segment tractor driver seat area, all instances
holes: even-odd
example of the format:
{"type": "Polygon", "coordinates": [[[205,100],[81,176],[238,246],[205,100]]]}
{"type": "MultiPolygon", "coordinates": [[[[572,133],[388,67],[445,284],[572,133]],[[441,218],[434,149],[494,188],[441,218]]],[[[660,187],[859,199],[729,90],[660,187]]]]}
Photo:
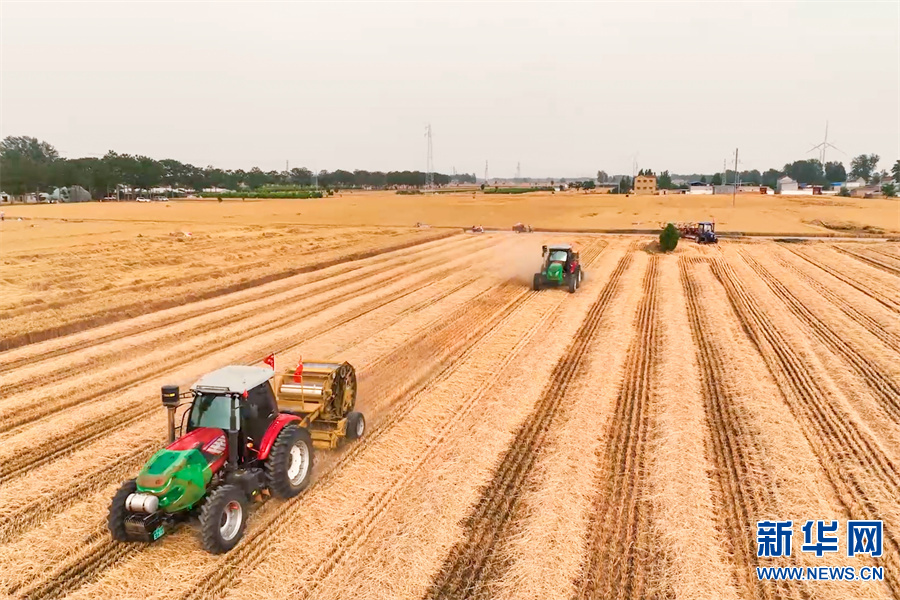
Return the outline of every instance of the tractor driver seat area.
{"type": "Polygon", "coordinates": [[[242,428],[249,440],[253,442],[254,446],[258,448],[267,430],[278,414],[277,404],[271,386],[266,382],[248,391],[247,403],[250,407],[242,407],[241,414],[242,428]]]}

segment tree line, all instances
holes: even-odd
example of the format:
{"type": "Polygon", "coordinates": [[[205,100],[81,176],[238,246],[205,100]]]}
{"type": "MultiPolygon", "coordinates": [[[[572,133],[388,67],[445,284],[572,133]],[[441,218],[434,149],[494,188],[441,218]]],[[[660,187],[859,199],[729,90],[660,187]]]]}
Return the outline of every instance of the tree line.
{"type": "MultiPolygon", "coordinates": [[[[828,161],[824,165],[817,159],[798,160],[784,165],[781,169],[771,168],[763,172],[754,169],[741,171],[728,170],[716,173],[710,177],[700,176],[699,181],[715,185],[731,184],[736,181],[743,184],[760,185],[776,188],[778,179],[786,175],[801,183],[826,187],[831,185],[861,178],[867,183],[878,184],[892,178],[895,182],[900,181],[900,160],[896,160],[890,171],[876,169],[881,158],[876,154],[861,154],[851,160],[851,168],[849,174],[840,161],[828,161]]],[[[600,184],[617,184],[617,189],[628,191],[631,187],[631,178],[627,176],[611,177],[603,170],[597,172],[597,179],[600,184]]],[[[668,171],[663,171],[657,178],[657,184],[660,189],[675,189],[689,187],[685,184],[675,185],[668,171]]],[[[647,168],[639,170],[638,175],[656,175],[652,169],[647,168]]]]}
{"type": "MultiPolygon", "coordinates": [[[[404,171],[324,170],[314,173],[305,167],[281,171],[264,171],[257,167],[249,169],[225,170],[210,166],[203,168],[171,159],[158,160],[145,156],[125,154],[110,151],[101,158],[64,159],[50,143],[26,136],[9,136],[0,141],[0,186],[4,192],[15,196],[37,192],[51,192],[54,188],[78,185],[88,190],[94,198],[104,197],[121,185],[138,190],[148,190],[157,187],[200,191],[207,188],[246,189],[274,188],[291,189],[316,186],[329,189],[370,187],[381,188],[397,186],[422,187],[426,185],[426,173],[419,171],[404,171]]],[[[434,185],[445,186],[454,181],[461,183],[475,183],[475,174],[448,175],[434,172],[434,185]]]]}

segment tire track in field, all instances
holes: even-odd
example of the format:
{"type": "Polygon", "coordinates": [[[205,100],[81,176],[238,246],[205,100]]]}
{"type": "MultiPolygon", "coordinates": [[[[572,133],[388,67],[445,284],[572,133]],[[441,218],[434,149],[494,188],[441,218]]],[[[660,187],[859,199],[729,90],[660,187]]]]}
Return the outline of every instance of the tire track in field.
{"type": "MultiPolygon", "coordinates": [[[[157,311],[184,305],[189,302],[182,299],[172,299],[138,303],[114,308],[114,314],[95,314],[67,324],[63,326],[24,334],[0,341],[0,351],[10,350],[31,344],[67,335],[81,332],[91,328],[116,322],[157,311]]],[[[193,301],[205,300],[251,288],[284,278],[382,254],[407,248],[430,241],[435,241],[435,237],[423,240],[411,240],[383,249],[356,252],[321,262],[239,282],[219,288],[193,295],[193,301]]],[[[444,237],[453,237],[454,233],[447,233],[444,237]]]]}
{"type": "MultiPolygon", "coordinates": [[[[20,407],[11,415],[5,414],[0,417],[0,433],[95,398],[99,394],[121,393],[123,386],[130,386],[157,376],[161,369],[150,372],[145,371],[124,380],[119,379],[86,398],[74,392],[72,396],[57,398],[55,403],[36,402],[26,407],[20,407]]],[[[360,279],[348,278],[339,289],[355,298],[361,292],[371,291],[374,279],[379,286],[390,285],[410,275],[402,270],[381,280],[377,279],[389,271],[394,271],[408,264],[414,264],[419,271],[435,267],[467,253],[473,253],[473,248],[444,249],[441,255],[419,262],[415,259],[399,261],[380,266],[360,279]]],[[[32,389],[49,385],[108,362],[111,355],[119,361],[141,355],[142,347],[134,347],[123,352],[114,350],[107,354],[94,357],[85,362],[67,365],[55,371],[38,373],[32,378],[9,386],[17,393],[23,393],[32,389]]],[[[190,335],[195,338],[257,316],[259,312],[239,313],[215,319],[216,310],[208,314],[209,321],[191,330],[190,335]]],[[[336,287],[325,287],[293,294],[288,290],[280,290],[286,296],[267,305],[264,310],[271,313],[301,301],[333,293],[336,287]]],[[[204,346],[205,355],[259,334],[245,332],[226,341],[204,346]]],[[[152,342],[160,346],[175,343],[184,338],[184,331],[173,331],[152,342]]],[[[334,295],[314,307],[316,313],[345,301],[342,295],[334,295]]],[[[197,355],[174,353],[181,358],[180,362],[168,363],[166,369],[196,360],[197,355]]],[[[268,319],[263,325],[278,322],[279,316],[268,319]]],[[[474,252],[489,250],[491,246],[483,245],[474,252]]],[[[229,311],[243,302],[221,308],[229,311]]],[[[0,396],[6,390],[0,386],[0,396]]]]}
{"type": "Polygon", "coordinates": [[[484,584],[500,576],[507,566],[499,563],[498,550],[506,544],[511,533],[515,515],[520,505],[522,491],[532,474],[540,448],[544,445],[569,385],[583,374],[581,370],[586,353],[595,340],[595,335],[610,302],[619,288],[619,282],[632,262],[633,252],[630,248],[619,262],[597,299],[592,305],[564,356],[557,362],[542,395],[529,415],[522,423],[500,461],[491,480],[484,488],[470,515],[466,518],[464,538],[451,549],[425,595],[428,599],[445,598],[480,597],[485,595],[484,584]]]}
{"type": "Polygon", "coordinates": [[[833,276],[837,279],[863,293],[884,306],[894,312],[900,312],[900,303],[893,299],[846,275],[817,259],[811,257],[788,244],[779,244],[784,248],[803,259],[803,260],[833,276]]]}
{"type": "Polygon", "coordinates": [[[897,267],[873,257],[861,253],[835,244],[832,248],[861,262],[896,276],[900,276],[900,268],[897,267]]]}
{"type": "MultiPolygon", "coordinates": [[[[71,396],[36,402],[17,407],[15,411],[8,409],[0,417],[0,433],[6,433],[19,427],[32,425],[39,420],[84,403],[98,400],[105,396],[119,395],[124,391],[157,377],[173,368],[185,365],[246,340],[251,339],[284,327],[284,313],[277,313],[255,326],[235,335],[203,345],[201,351],[183,352],[173,351],[174,359],[158,359],[164,362],[155,368],[143,369],[140,374],[116,378],[99,389],[93,387],[85,394],[78,388],[74,389],[71,396]]],[[[390,285],[409,277],[409,272],[403,271],[382,277],[386,271],[395,270],[403,264],[384,267],[370,277],[338,289],[343,292],[322,300],[317,304],[292,315],[292,319],[307,318],[328,309],[371,292],[373,288],[390,285]]],[[[245,319],[257,317],[258,313],[236,315],[230,319],[214,320],[189,333],[192,337],[212,333],[221,328],[236,324],[245,319]]],[[[428,285],[431,281],[455,274],[459,270],[451,267],[430,275],[431,279],[417,282],[394,298],[401,298],[428,285]]],[[[303,294],[304,298],[290,297],[265,308],[267,312],[290,307],[294,302],[321,294],[335,292],[335,287],[307,294],[303,294]]],[[[445,264],[449,257],[442,255],[416,265],[420,271],[433,268],[445,264]]],[[[34,380],[38,386],[45,384],[47,380],[38,375],[34,380]]],[[[174,332],[170,337],[177,341],[178,337],[184,337],[184,332],[174,332]]],[[[79,373],[85,366],[71,367],[79,373]]],[[[479,250],[490,250],[486,247],[479,250]]]]}
{"type": "MultiPolygon", "coordinates": [[[[79,474],[75,483],[62,489],[58,489],[49,495],[44,495],[7,514],[0,515],[0,543],[6,543],[15,536],[40,522],[42,518],[67,508],[80,499],[95,491],[112,483],[139,469],[149,456],[165,443],[165,439],[161,437],[141,444],[117,459],[114,465],[102,465],[87,473],[79,474]]],[[[473,276],[454,286],[405,310],[388,322],[385,328],[454,294],[475,281],[479,277],[473,276]]],[[[355,346],[368,336],[364,334],[343,345],[337,352],[355,346]]]]}
{"type": "MultiPolygon", "coordinates": [[[[0,482],[4,482],[11,478],[78,450],[93,441],[110,433],[128,426],[154,413],[158,408],[146,402],[138,402],[80,427],[76,430],[61,433],[45,439],[41,448],[35,452],[17,454],[0,464],[0,482]]],[[[387,295],[369,302],[350,312],[339,316],[323,326],[327,330],[332,330],[416,291],[436,280],[430,279],[408,289],[398,296],[387,295]]],[[[301,316],[307,317],[371,290],[363,285],[353,297],[344,296],[335,298],[333,303],[324,302],[301,316]]],[[[276,318],[261,331],[257,330],[245,337],[249,338],[283,327],[283,319],[276,318]]],[[[296,340],[272,348],[269,352],[281,353],[307,340],[296,340]]],[[[141,380],[149,380],[171,369],[173,365],[169,364],[141,380]]],[[[264,356],[250,355],[237,362],[260,363],[264,356]]],[[[198,355],[194,355],[182,362],[186,364],[222,348],[216,348],[198,355]]],[[[101,400],[101,394],[87,400],[101,400]]],[[[449,269],[436,275],[443,275],[454,270],[449,269]]],[[[230,340],[223,348],[233,344],[235,340],[230,340]]],[[[121,393],[126,388],[111,393],[121,393]]]]}
{"type": "MultiPolygon", "coordinates": [[[[26,356],[11,360],[0,360],[0,375],[23,366],[28,366],[41,363],[57,357],[138,334],[144,334],[172,326],[196,317],[212,314],[208,308],[201,308],[187,313],[167,318],[152,324],[137,325],[136,327],[102,336],[80,341],[58,348],[41,352],[40,356],[26,356]]],[[[332,266],[346,266],[347,268],[336,273],[325,273],[304,283],[304,286],[347,275],[359,270],[392,261],[396,261],[397,257],[390,255],[402,249],[396,248],[389,248],[384,251],[371,256],[354,259],[332,266]],[[373,259],[369,264],[356,264],[367,258],[373,259]]],[[[436,240],[426,240],[421,244],[433,243],[429,247],[416,248],[399,256],[414,259],[418,255],[452,246],[462,245],[463,236],[453,236],[436,240]]],[[[291,288],[287,286],[271,290],[267,290],[252,297],[214,308],[214,312],[230,309],[283,293],[291,288]]]]}
{"type": "Polygon", "coordinates": [[[741,599],[772,600],[783,598],[806,598],[805,584],[789,582],[760,581],[755,572],[760,562],[754,549],[756,520],[764,515],[772,514],[776,506],[770,490],[776,489],[764,466],[765,451],[755,442],[754,435],[747,427],[725,386],[726,372],[718,349],[708,332],[715,330],[709,323],[701,306],[699,287],[690,273],[685,260],[679,260],[680,277],[686,300],[688,315],[700,371],[706,418],[710,433],[709,444],[716,468],[716,477],[725,506],[720,519],[722,531],[727,532],[721,539],[728,546],[737,565],[736,582],[742,591],[741,599]]]}
{"type": "MultiPolygon", "coordinates": [[[[395,405],[386,418],[371,428],[363,442],[350,447],[323,473],[318,475],[309,489],[331,479],[340,467],[357,456],[368,440],[377,438],[396,423],[411,407],[416,392],[447,369],[452,357],[463,352],[517,304],[533,293],[518,285],[506,283],[482,294],[474,306],[465,306],[444,317],[439,325],[416,336],[409,345],[397,348],[368,367],[366,371],[379,373],[392,381],[382,384],[373,381],[373,388],[394,390],[390,400],[395,405]],[[410,380],[398,366],[407,360],[410,352],[415,353],[418,365],[422,367],[422,357],[434,357],[434,362],[424,367],[415,379],[410,380]],[[381,364],[387,364],[386,368],[375,369],[381,364]]],[[[147,544],[115,542],[106,532],[101,531],[96,534],[100,540],[89,549],[58,565],[45,577],[26,586],[19,584],[8,591],[29,600],[47,600],[60,597],[95,579],[105,570],[133,555],[147,544]],[[107,554],[114,556],[112,560],[102,559],[107,554]]],[[[289,509],[301,501],[307,491],[264,514],[262,522],[255,523],[253,531],[248,531],[241,543],[221,560],[229,568],[212,572],[198,584],[198,588],[229,578],[215,576],[238,571],[238,565],[245,560],[258,560],[265,555],[260,551],[273,543],[270,528],[289,516],[289,509]]],[[[360,379],[367,374],[361,371],[360,379]]]]}
{"type": "MultiPolygon", "coordinates": [[[[303,518],[300,512],[277,517],[258,529],[263,539],[251,545],[247,539],[222,559],[227,568],[217,565],[209,574],[180,596],[180,600],[215,600],[221,597],[242,573],[257,567],[268,555],[267,548],[281,535],[285,535],[292,521],[303,518]],[[225,572],[224,576],[214,574],[225,572]],[[258,547],[261,542],[265,548],[258,547]]],[[[342,528],[337,540],[325,554],[322,560],[304,570],[318,574],[311,581],[312,589],[297,590],[300,597],[306,598],[315,591],[315,586],[342,561],[345,556],[359,546],[374,524],[374,520],[383,513],[403,486],[403,481],[412,482],[412,476],[428,460],[424,455],[411,473],[401,481],[367,503],[363,513],[342,528]]],[[[337,475],[339,468],[364,451],[374,441],[388,432],[418,406],[421,400],[419,392],[427,386],[433,386],[447,379],[456,370],[445,360],[445,369],[430,381],[418,387],[417,391],[398,396],[402,399],[360,444],[356,444],[342,456],[336,465],[315,482],[325,482],[337,475]]],[[[517,297],[476,334],[473,338],[479,341],[513,318],[536,293],[529,291],[517,297]]],[[[590,264],[607,246],[605,240],[594,244],[581,253],[585,264],[590,264]]],[[[448,421],[448,426],[442,429],[435,442],[425,454],[437,449],[440,440],[450,433],[449,423],[457,422],[455,418],[448,421]]],[[[452,363],[460,363],[474,351],[476,342],[465,347],[452,363]]],[[[537,331],[540,323],[534,323],[525,336],[530,337],[537,331]]],[[[463,413],[470,411],[476,402],[463,403],[463,413]]],[[[376,363],[396,364],[392,360],[387,359],[376,363]]],[[[523,347],[527,340],[521,340],[515,348],[523,347]]],[[[511,360],[518,350],[514,350],[507,360],[511,360]]],[[[552,314],[553,310],[549,310],[546,315],[552,314]]]]}
{"type": "Polygon", "coordinates": [[[900,261],[900,254],[897,253],[896,250],[892,252],[889,247],[870,247],[866,248],[869,252],[874,253],[886,258],[890,259],[894,261],[900,261]]]}
{"type": "Polygon", "coordinates": [[[887,346],[896,352],[900,353],[900,337],[883,327],[877,320],[855,308],[852,303],[848,301],[795,265],[781,256],[774,256],[775,260],[781,265],[803,280],[805,284],[811,287],[851,319],[871,333],[887,346]]]}
{"type": "Polygon", "coordinates": [[[769,288],[812,333],[818,340],[835,354],[843,358],[866,383],[883,408],[896,422],[900,422],[900,385],[884,372],[877,364],[862,353],[849,342],[844,340],[842,335],[829,326],[802,302],[762,265],[752,257],[739,251],[741,257],[769,288]]]}
{"type": "Polygon", "coordinates": [[[598,492],[593,501],[586,534],[585,557],[581,574],[575,582],[575,599],[666,598],[669,594],[658,588],[663,566],[661,557],[653,550],[651,505],[643,495],[647,476],[647,453],[649,444],[651,415],[650,390],[654,367],[658,354],[658,256],[652,256],[643,280],[644,294],[638,309],[638,332],[629,349],[625,365],[625,377],[607,435],[610,442],[600,462],[596,486],[598,492]]]}
{"type": "MultiPolygon", "coordinates": [[[[839,408],[840,404],[823,390],[802,360],[743,287],[738,277],[726,262],[718,260],[711,263],[713,272],[722,284],[732,307],[743,328],[764,359],[790,409],[797,419],[838,497],[853,519],[882,520],[878,507],[872,498],[900,498],[900,477],[895,466],[879,445],[862,432],[855,417],[839,408]]],[[[885,567],[885,581],[895,594],[900,594],[900,538],[887,527],[884,531],[884,554],[877,561],[885,567]]]]}

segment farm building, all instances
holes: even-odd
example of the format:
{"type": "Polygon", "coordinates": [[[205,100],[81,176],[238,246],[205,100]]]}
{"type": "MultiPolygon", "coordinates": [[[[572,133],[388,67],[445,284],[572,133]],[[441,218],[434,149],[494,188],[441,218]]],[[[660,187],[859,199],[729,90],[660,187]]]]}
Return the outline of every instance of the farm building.
{"type": "Polygon", "coordinates": [[[788,176],[783,176],[777,180],[777,193],[780,194],[787,192],[795,192],[799,191],[799,186],[797,182],[788,176]]]}
{"type": "MultiPolygon", "coordinates": [[[[738,184],[736,191],[738,193],[750,193],[755,194],[766,193],[761,191],[761,186],[754,184],[738,184]]],[[[734,184],[729,184],[725,185],[718,185],[714,186],[714,194],[730,194],[735,191],[734,184]]]]}
{"type": "Polygon", "coordinates": [[[635,195],[651,195],[657,193],[657,179],[655,175],[637,175],[634,180],[633,191],[635,195]]]}
{"type": "Polygon", "coordinates": [[[698,181],[694,181],[689,183],[690,188],[689,189],[689,194],[701,194],[712,195],[714,192],[714,187],[713,185],[698,181]]]}
{"type": "Polygon", "coordinates": [[[883,193],[880,185],[865,185],[856,187],[850,192],[852,197],[867,198],[875,198],[882,197],[883,193]]]}
{"type": "Polygon", "coordinates": [[[76,186],[57,188],[49,195],[50,200],[56,202],[86,202],[91,200],[91,194],[82,187],[76,185],[76,186]]]}

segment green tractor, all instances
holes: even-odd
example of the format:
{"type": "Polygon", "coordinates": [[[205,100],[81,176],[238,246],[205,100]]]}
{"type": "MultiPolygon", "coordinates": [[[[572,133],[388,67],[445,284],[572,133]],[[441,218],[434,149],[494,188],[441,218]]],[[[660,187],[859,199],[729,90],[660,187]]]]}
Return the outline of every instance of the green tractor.
{"type": "Polygon", "coordinates": [[[107,528],[115,540],[152,542],[173,529],[180,522],[198,517],[203,548],[212,553],[224,553],[237,545],[246,527],[249,500],[266,494],[290,499],[310,484],[313,462],[313,447],[335,448],[341,438],[359,439],[366,430],[363,414],[353,411],[356,397],[356,374],[349,363],[302,363],[280,375],[270,368],[237,365],[225,367],[201,377],[188,393],[180,393],[177,386],[162,387],[162,402],[168,413],[169,444],[151,457],[134,480],[125,481],[110,503],[107,528]],[[178,407],[186,407],[180,418],[181,426],[175,426],[178,407]]]}
{"type": "Polygon", "coordinates": [[[583,274],[579,260],[579,254],[569,244],[542,246],[543,258],[541,272],[534,274],[533,289],[537,291],[550,286],[567,286],[570,293],[574,293],[582,282],[583,274]]]}

